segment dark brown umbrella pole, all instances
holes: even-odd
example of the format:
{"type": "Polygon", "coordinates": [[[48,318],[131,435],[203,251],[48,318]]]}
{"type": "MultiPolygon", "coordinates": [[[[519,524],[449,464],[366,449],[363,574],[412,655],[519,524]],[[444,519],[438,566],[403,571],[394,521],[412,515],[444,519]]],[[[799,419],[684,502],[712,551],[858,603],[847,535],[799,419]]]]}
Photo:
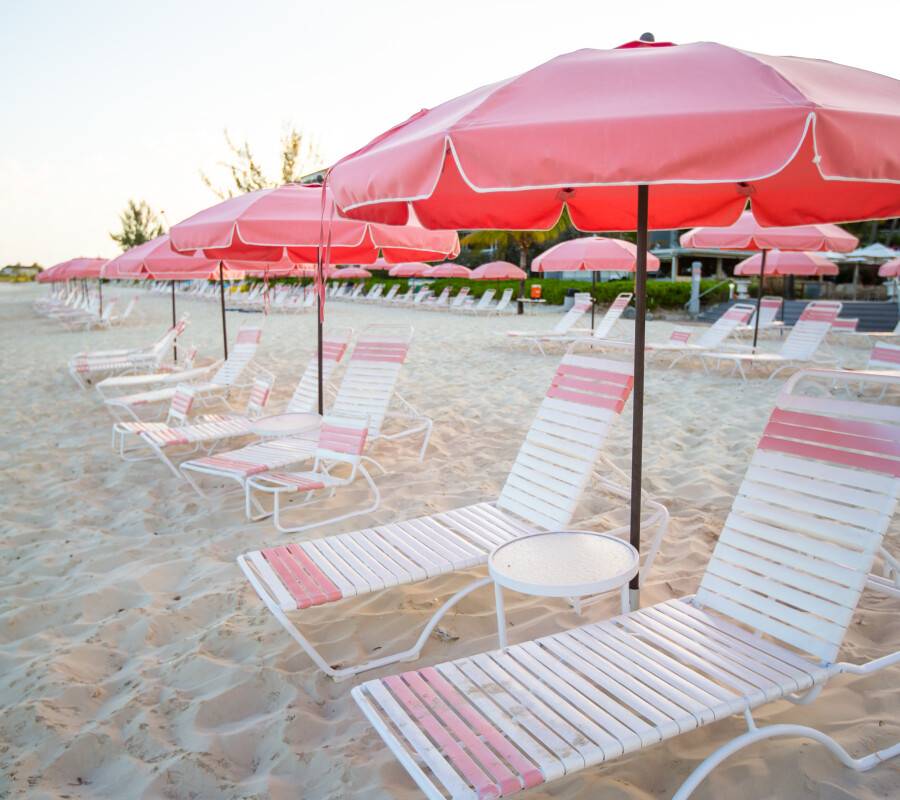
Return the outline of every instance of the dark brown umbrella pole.
{"type": "Polygon", "coordinates": [[[762,295],[763,297],[763,288],[766,264],[767,250],[763,249],[761,259],[761,267],[758,290],[756,307],[754,331],[753,342],[753,350],[755,351],[757,345],[762,295]]]}
{"type": "MultiPolygon", "coordinates": [[[[635,315],[634,348],[633,418],[630,517],[630,543],[639,553],[641,546],[641,507],[644,377],[647,265],[649,185],[639,185],[637,189],[637,255],[635,269],[635,315]]],[[[630,605],[633,610],[638,608],[640,602],[639,593],[640,581],[638,573],[631,580],[629,585],[630,605]]]]}
{"type": "MultiPolygon", "coordinates": [[[[176,325],[176,309],[175,286],[175,282],[174,279],[171,283],[171,301],[172,323],[173,329],[176,325]]],[[[173,361],[177,362],[177,336],[173,341],[173,361]]]]}
{"type": "Polygon", "coordinates": [[[228,356],[227,333],[225,299],[224,290],[223,266],[220,260],[219,265],[220,302],[221,316],[222,322],[223,344],[224,357],[227,361],[228,356]]]}

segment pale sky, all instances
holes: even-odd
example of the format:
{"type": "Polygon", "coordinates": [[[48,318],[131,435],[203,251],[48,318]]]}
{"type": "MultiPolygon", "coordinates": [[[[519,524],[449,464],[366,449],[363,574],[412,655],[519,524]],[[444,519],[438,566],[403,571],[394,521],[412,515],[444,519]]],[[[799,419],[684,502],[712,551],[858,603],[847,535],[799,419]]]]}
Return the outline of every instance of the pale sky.
{"type": "Polygon", "coordinates": [[[896,44],[900,7],[896,0],[830,2],[704,0],[617,2],[594,0],[255,0],[149,0],[0,0],[0,264],[37,261],[45,266],[76,256],[114,256],[118,249],[108,236],[128,198],[145,199],[170,225],[217,201],[198,176],[200,168],[216,175],[216,163],[227,155],[222,132],[227,128],[235,140],[247,139],[273,176],[277,174],[278,139],[291,124],[315,137],[326,160],[335,160],[411,114],[479,86],[521,72],[557,55],[584,47],[610,48],[650,30],[660,39],[682,43],[710,40],[764,53],[825,58],[900,78],[900,49],[896,44]]]}

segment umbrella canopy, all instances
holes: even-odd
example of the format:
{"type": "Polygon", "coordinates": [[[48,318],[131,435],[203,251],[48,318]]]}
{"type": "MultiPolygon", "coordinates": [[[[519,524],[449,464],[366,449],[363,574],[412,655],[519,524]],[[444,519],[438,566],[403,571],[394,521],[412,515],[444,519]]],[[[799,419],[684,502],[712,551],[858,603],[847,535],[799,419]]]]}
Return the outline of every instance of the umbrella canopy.
{"type": "Polygon", "coordinates": [[[386,271],[390,270],[392,265],[386,261],[383,257],[380,256],[371,264],[366,265],[368,270],[375,271],[386,271]]]}
{"type": "Polygon", "coordinates": [[[523,280],[527,279],[527,274],[517,266],[509,262],[503,261],[493,261],[481,265],[472,270],[469,277],[474,280],[523,280]]]}
{"type": "Polygon", "coordinates": [[[732,226],[724,227],[701,227],[688,231],[680,237],[681,246],[687,248],[706,248],[752,250],[830,251],[838,253],[848,253],[858,246],[858,238],[834,224],[819,224],[784,227],[761,227],[752,212],[747,209],[732,226]]]}
{"type": "MultiPolygon", "coordinates": [[[[749,201],[760,224],[781,226],[899,216],[900,208],[900,82],[887,77],[819,60],[761,55],[707,42],[677,46],[648,35],[608,52],[586,49],[558,57],[515,77],[480,88],[410,118],[338,162],[328,173],[336,204],[347,216],[400,225],[413,216],[428,228],[549,230],[566,210],[574,225],[583,230],[636,230],[633,420],[630,507],[630,542],[640,549],[647,248],[649,229],[733,225],[749,201]]],[[[637,607],[638,577],[630,582],[632,606],[637,607]]]]}
{"type": "Polygon", "coordinates": [[[424,273],[423,277],[436,278],[469,278],[471,275],[471,270],[464,266],[450,262],[447,262],[429,267],[424,273]]]}
{"type": "Polygon", "coordinates": [[[173,227],[170,233],[173,248],[180,252],[192,253],[199,250],[208,258],[277,262],[285,257],[296,263],[316,263],[320,246],[330,245],[329,262],[336,264],[367,264],[375,262],[380,250],[388,262],[396,263],[419,259],[436,260],[455,256],[460,249],[456,231],[431,231],[414,222],[399,227],[345,219],[335,214],[330,191],[319,186],[290,184],[271,189],[263,189],[230,198],[189,218],[173,227]]]}
{"type": "Polygon", "coordinates": [[[150,278],[156,280],[186,280],[218,278],[219,262],[199,255],[188,256],[174,251],[170,246],[169,236],[165,234],[143,244],[135,246],[104,264],[103,278],[123,279],[150,278]]]}
{"type": "MultiPolygon", "coordinates": [[[[580,271],[602,271],[635,272],[637,249],[633,243],[619,239],[593,236],[568,240],[553,246],[533,260],[532,269],[541,272],[580,271]]],[[[647,254],[647,270],[655,272],[659,269],[660,263],[659,259],[651,254],[647,254]]]]}
{"type": "MultiPolygon", "coordinates": [[[[815,252],[786,252],[778,250],[772,250],[768,255],[765,265],[765,277],[774,277],[799,276],[804,277],[834,276],[838,275],[839,271],[838,267],[823,255],[815,252]]],[[[763,262],[763,254],[759,253],[742,261],[736,266],[734,274],[738,276],[759,276],[763,262]]]]}
{"type": "Polygon", "coordinates": [[[585,49],[563,55],[515,77],[483,87],[415,115],[336,164],[328,177],[339,208],[350,216],[400,225],[413,215],[427,227],[465,229],[548,229],[566,208],[574,225],[583,230],[634,230],[638,225],[633,186],[652,186],[653,203],[647,208],[648,226],[655,229],[734,224],[750,199],[757,220],[765,226],[892,217],[900,204],[900,155],[894,145],[900,138],[900,82],[882,75],[818,60],[762,55],[708,42],[681,45],[641,41],[607,51],[585,49]]]}
{"type": "Polygon", "coordinates": [[[900,278],[900,258],[896,258],[881,265],[877,274],[881,277],[894,278],[900,278]]]}
{"type": "Polygon", "coordinates": [[[424,276],[426,271],[431,268],[429,265],[421,262],[411,262],[399,264],[390,269],[389,274],[390,277],[406,278],[419,278],[424,276]]]}
{"type": "Polygon", "coordinates": [[[85,258],[81,257],[68,260],[55,265],[42,272],[38,278],[41,282],[77,279],[99,279],[101,275],[101,269],[107,260],[100,258],[85,258]]]}
{"type": "Polygon", "coordinates": [[[372,277],[372,273],[367,270],[360,267],[355,267],[351,266],[346,268],[333,270],[328,277],[332,280],[349,279],[366,279],[372,277]]]}

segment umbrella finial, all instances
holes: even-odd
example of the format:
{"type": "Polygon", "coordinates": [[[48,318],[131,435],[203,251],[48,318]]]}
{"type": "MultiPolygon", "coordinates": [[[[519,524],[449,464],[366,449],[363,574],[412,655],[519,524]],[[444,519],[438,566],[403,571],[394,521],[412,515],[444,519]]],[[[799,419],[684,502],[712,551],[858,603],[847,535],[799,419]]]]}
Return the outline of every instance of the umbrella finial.
{"type": "Polygon", "coordinates": [[[647,42],[656,42],[654,34],[648,32],[644,32],[639,38],[640,41],[647,42]]]}

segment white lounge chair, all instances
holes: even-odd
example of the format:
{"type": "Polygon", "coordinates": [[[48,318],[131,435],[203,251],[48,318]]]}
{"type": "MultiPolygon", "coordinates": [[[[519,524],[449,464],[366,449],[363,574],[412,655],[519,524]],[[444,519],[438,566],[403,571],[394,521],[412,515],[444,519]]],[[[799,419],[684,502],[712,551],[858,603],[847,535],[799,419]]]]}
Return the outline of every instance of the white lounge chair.
{"type": "MultiPolygon", "coordinates": [[[[673,796],[685,800],[712,770],[732,754],[756,742],[777,737],[808,738],[826,746],[844,765],[862,772],[900,754],[900,742],[860,758],[852,758],[835,740],[814,728],[784,722],[758,726],[751,710],[779,699],[805,704],[816,698],[830,679],[842,673],[865,675],[900,663],[900,650],[864,664],[837,661],[841,645],[865,585],[900,599],[896,560],[884,552],[883,537],[897,506],[900,483],[900,407],[814,398],[794,392],[799,375],[787,383],[763,435],[695,596],[671,600],[603,621],[490,652],[367,682],[351,690],[359,707],[423,793],[431,799],[505,797],[642,749],[728,717],[742,714],[749,728],[704,759],[673,796]],[[888,566],[889,579],[869,574],[879,552],[888,566]]],[[[866,707],[859,714],[872,721],[866,739],[882,739],[871,713],[882,719],[897,709],[866,707]]],[[[757,774],[750,795],[787,798],[757,774]]]]}
{"type": "Polygon", "coordinates": [[[464,308],[469,297],[469,287],[461,287],[459,292],[452,299],[449,305],[449,311],[458,311],[464,308]]]}
{"type": "Polygon", "coordinates": [[[444,310],[449,307],[450,287],[448,286],[441,291],[440,295],[434,296],[430,298],[426,298],[421,304],[421,308],[431,310],[444,310]]]}
{"type": "MultiPolygon", "coordinates": [[[[783,308],[783,298],[776,296],[763,296],[760,301],[760,321],[758,330],[761,335],[773,331],[778,331],[784,328],[784,321],[777,319],[783,308]]],[[[756,329],[755,322],[755,303],[753,303],[753,313],[750,319],[736,330],[736,334],[752,335],[756,329]]]]}
{"type": "Polygon", "coordinates": [[[191,346],[178,363],[178,369],[169,369],[151,373],[142,373],[114,376],[99,381],[95,386],[98,393],[104,400],[122,393],[130,393],[143,388],[192,382],[208,376],[220,367],[223,362],[221,359],[202,366],[194,366],[197,355],[197,347],[191,346]]]}
{"type": "MultiPolygon", "coordinates": [[[[254,326],[244,326],[238,332],[235,342],[227,358],[209,380],[198,381],[192,384],[195,400],[207,404],[214,401],[227,402],[228,392],[246,385],[250,382],[242,379],[246,373],[250,373],[250,379],[261,376],[268,376],[271,382],[274,376],[265,369],[253,364],[254,359],[262,336],[262,328],[254,326]]],[[[142,420],[139,413],[147,407],[152,407],[171,400],[176,390],[174,386],[164,386],[139,392],[111,397],[104,400],[105,406],[116,419],[130,418],[137,421],[142,420]]]]}
{"type": "Polygon", "coordinates": [[[246,485],[246,512],[248,517],[257,520],[271,516],[277,529],[284,532],[295,532],[317,527],[375,511],[380,503],[380,492],[363,462],[369,423],[368,419],[356,417],[349,418],[327,415],[322,420],[311,471],[271,471],[248,478],[246,485]],[[371,499],[367,505],[326,518],[286,526],[282,521],[282,515],[287,508],[293,511],[306,510],[321,500],[320,495],[327,492],[325,499],[332,498],[338,489],[354,484],[358,476],[362,477],[368,486],[371,499]],[[272,511],[265,511],[259,495],[272,497],[272,511]],[[302,494],[303,500],[286,506],[283,498],[302,494]],[[350,471],[344,476],[334,475],[335,467],[344,467],[350,471]],[[253,508],[264,509],[254,513],[253,508]]]}
{"type": "Polygon", "coordinates": [[[250,434],[254,420],[262,414],[271,395],[272,381],[268,378],[257,378],[252,385],[245,413],[241,415],[233,414],[204,415],[189,423],[187,419],[193,405],[195,394],[194,388],[188,385],[179,385],[172,400],[166,422],[131,421],[114,423],[112,431],[113,447],[125,461],[145,460],[155,454],[177,478],[181,476],[172,460],[175,449],[182,456],[193,454],[200,449],[211,452],[214,447],[226,440],[250,434]],[[135,450],[143,454],[135,456],[135,450]],[[148,447],[152,454],[147,454],[148,447]]]}
{"type": "Polygon", "coordinates": [[[747,377],[745,369],[753,366],[774,367],[770,374],[770,380],[785,369],[822,364],[836,364],[834,357],[817,355],[817,351],[827,335],[833,321],[840,312],[841,302],[817,301],[808,304],[778,352],[730,352],[724,351],[703,353],[702,358],[706,364],[713,363],[717,367],[724,363],[732,363],[732,373],[737,372],[745,381],[747,377]]]}
{"type": "Polygon", "coordinates": [[[571,332],[558,337],[549,337],[565,342],[580,341],[607,340],[616,325],[633,298],[633,293],[620,293],[610,305],[602,318],[596,322],[593,331],[586,330],[578,332],[571,332]]]}
{"type": "Polygon", "coordinates": [[[508,311],[513,298],[514,290],[511,288],[506,288],[503,292],[500,298],[495,305],[487,309],[486,313],[499,315],[508,311]]]}
{"type": "Polygon", "coordinates": [[[591,297],[589,293],[577,293],[573,299],[573,304],[567,312],[559,319],[551,330],[546,332],[522,331],[514,330],[506,331],[501,334],[513,340],[527,343],[532,350],[536,349],[545,354],[541,344],[545,340],[556,341],[556,339],[569,333],[574,327],[591,308],[591,297]]]}
{"type": "MultiPolygon", "coordinates": [[[[396,383],[407,354],[412,332],[408,326],[373,325],[363,331],[355,347],[330,412],[334,416],[348,418],[364,418],[368,420],[368,443],[381,439],[393,440],[423,433],[423,443],[420,449],[420,461],[424,456],[432,426],[431,420],[418,412],[396,392],[396,383]],[[384,427],[388,417],[401,417],[400,431],[385,432],[384,427]],[[392,401],[395,397],[400,408],[395,412],[391,412],[392,401]]],[[[247,479],[268,471],[280,471],[310,459],[315,454],[316,436],[295,436],[261,441],[240,449],[186,462],[181,465],[182,474],[200,495],[205,494],[192,473],[234,480],[244,489],[247,508],[251,507],[251,497],[247,489],[247,479]]]]}
{"type": "Polygon", "coordinates": [[[72,357],[67,365],[69,373],[81,388],[87,388],[89,382],[103,376],[120,375],[149,370],[159,370],[166,354],[186,328],[188,319],[184,318],[171,328],[150,347],[145,349],[128,349],[81,352],[72,357]]]}
{"type": "Polygon", "coordinates": [[[473,304],[464,306],[461,310],[466,312],[478,314],[486,312],[490,309],[496,290],[492,289],[487,289],[481,296],[477,302],[473,304]]]}
{"type": "MultiPolygon", "coordinates": [[[[628,502],[629,490],[595,473],[596,466],[610,427],[629,398],[633,381],[632,364],[570,353],[563,358],[497,500],[475,504],[410,520],[305,542],[252,551],[237,560],[259,597],[320,670],[338,680],[387,664],[417,658],[430,634],[445,613],[462,598],[488,581],[480,578],[455,594],[438,609],[411,648],[395,654],[381,655],[363,664],[337,668],[320,654],[288,615],[294,612],[487,564],[490,552],[505,541],[542,530],[561,530],[571,525],[583,493],[593,477],[614,497],[616,506],[628,502]]],[[[642,529],[652,539],[645,550],[641,578],[650,571],[668,520],[667,511],[656,502],[645,501],[651,511],[642,529]]],[[[616,531],[627,536],[627,528],[616,531]]]]}
{"type": "Polygon", "coordinates": [[[395,283],[390,287],[388,291],[384,296],[379,298],[380,302],[387,304],[392,304],[400,288],[400,284],[395,283]]]}

